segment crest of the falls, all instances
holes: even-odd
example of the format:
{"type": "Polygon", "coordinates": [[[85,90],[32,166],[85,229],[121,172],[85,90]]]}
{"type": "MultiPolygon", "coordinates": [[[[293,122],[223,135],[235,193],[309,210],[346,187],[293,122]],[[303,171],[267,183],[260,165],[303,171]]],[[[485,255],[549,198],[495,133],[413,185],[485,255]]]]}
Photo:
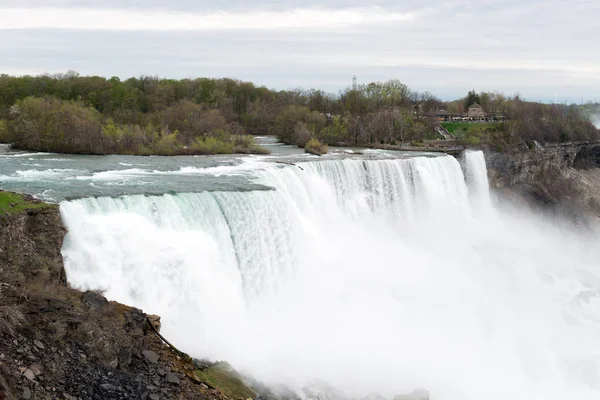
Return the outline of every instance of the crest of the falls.
{"type": "Polygon", "coordinates": [[[299,387],[318,378],[354,396],[378,391],[387,396],[425,386],[435,399],[591,399],[600,396],[598,336],[600,300],[595,289],[600,287],[597,250],[582,239],[548,226],[495,209],[490,201],[483,153],[466,153],[464,176],[459,162],[448,156],[382,160],[347,159],[262,168],[254,172],[256,182],[274,188],[270,191],[182,193],[159,196],[128,196],[117,198],[90,198],[61,203],[61,212],[69,232],[63,250],[69,281],[76,286],[105,289],[108,297],[163,316],[163,333],[194,356],[224,359],[266,381],[299,387]]]}

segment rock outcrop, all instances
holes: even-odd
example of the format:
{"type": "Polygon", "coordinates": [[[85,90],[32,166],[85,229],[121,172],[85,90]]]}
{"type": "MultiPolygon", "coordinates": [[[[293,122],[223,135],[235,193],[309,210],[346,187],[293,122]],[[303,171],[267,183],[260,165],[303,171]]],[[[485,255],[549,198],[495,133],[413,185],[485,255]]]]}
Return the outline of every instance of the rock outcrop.
{"type": "Polygon", "coordinates": [[[569,219],[578,225],[588,225],[600,219],[600,143],[571,143],[567,144],[549,145],[544,147],[537,145],[513,149],[500,153],[486,150],[486,159],[490,184],[497,194],[521,205],[528,205],[569,219]]]}

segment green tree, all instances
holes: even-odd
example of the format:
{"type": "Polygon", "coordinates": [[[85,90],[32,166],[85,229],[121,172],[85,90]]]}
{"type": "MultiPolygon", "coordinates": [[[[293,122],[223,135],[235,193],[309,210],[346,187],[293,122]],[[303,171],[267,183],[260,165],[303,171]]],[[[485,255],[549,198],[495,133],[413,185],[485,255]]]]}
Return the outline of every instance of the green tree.
{"type": "Polygon", "coordinates": [[[333,145],[341,143],[349,142],[352,140],[349,136],[348,126],[346,122],[343,118],[339,116],[334,116],[333,121],[320,131],[318,138],[327,144],[333,145]]]}
{"type": "Polygon", "coordinates": [[[8,124],[6,120],[1,120],[0,118],[0,143],[6,143],[10,142],[10,137],[8,128],[8,124]]]}
{"type": "Polygon", "coordinates": [[[479,95],[473,90],[470,90],[465,98],[464,105],[464,111],[467,111],[469,107],[475,103],[479,103],[480,105],[481,101],[479,95]]]}

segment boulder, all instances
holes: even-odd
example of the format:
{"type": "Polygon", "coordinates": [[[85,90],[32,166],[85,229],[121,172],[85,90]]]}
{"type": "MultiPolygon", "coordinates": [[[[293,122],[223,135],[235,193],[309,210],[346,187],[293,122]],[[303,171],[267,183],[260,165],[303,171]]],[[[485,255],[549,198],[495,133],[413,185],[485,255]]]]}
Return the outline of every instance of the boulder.
{"type": "Polygon", "coordinates": [[[141,352],[145,358],[148,362],[152,364],[156,364],[158,361],[160,357],[158,354],[150,350],[145,350],[141,352]]]}
{"type": "Polygon", "coordinates": [[[29,369],[27,369],[23,374],[28,380],[33,381],[35,380],[35,374],[29,369]]]}
{"type": "Polygon", "coordinates": [[[172,373],[168,373],[167,372],[166,377],[167,382],[174,384],[178,384],[180,383],[180,379],[174,374],[172,373]]]}
{"type": "Polygon", "coordinates": [[[103,296],[97,292],[93,291],[85,291],[82,296],[83,302],[91,308],[99,308],[103,306],[108,304],[108,300],[103,296]]]}
{"type": "Polygon", "coordinates": [[[43,371],[43,367],[39,364],[35,363],[30,366],[29,369],[30,370],[34,373],[35,376],[37,376],[41,375],[43,371]]]}
{"type": "Polygon", "coordinates": [[[155,329],[160,332],[161,326],[161,321],[160,323],[161,317],[157,315],[147,315],[148,319],[155,329]]]}

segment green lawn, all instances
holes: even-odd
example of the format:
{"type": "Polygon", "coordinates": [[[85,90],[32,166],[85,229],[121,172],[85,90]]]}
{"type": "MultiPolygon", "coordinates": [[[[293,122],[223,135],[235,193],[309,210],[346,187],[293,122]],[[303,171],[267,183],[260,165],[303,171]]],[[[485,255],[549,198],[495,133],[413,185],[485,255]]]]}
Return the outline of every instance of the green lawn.
{"type": "Polygon", "coordinates": [[[470,123],[464,122],[444,122],[440,125],[451,133],[455,135],[459,140],[468,134],[484,133],[490,131],[497,130],[499,124],[495,122],[474,122],[470,123]]]}
{"type": "Polygon", "coordinates": [[[27,200],[23,195],[12,193],[10,192],[0,191],[0,213],[12,214],[21,212],[25,210],[32,209],[36,209],[43,208],[51,206],[42,202],[35,202],[27,200]]]}

